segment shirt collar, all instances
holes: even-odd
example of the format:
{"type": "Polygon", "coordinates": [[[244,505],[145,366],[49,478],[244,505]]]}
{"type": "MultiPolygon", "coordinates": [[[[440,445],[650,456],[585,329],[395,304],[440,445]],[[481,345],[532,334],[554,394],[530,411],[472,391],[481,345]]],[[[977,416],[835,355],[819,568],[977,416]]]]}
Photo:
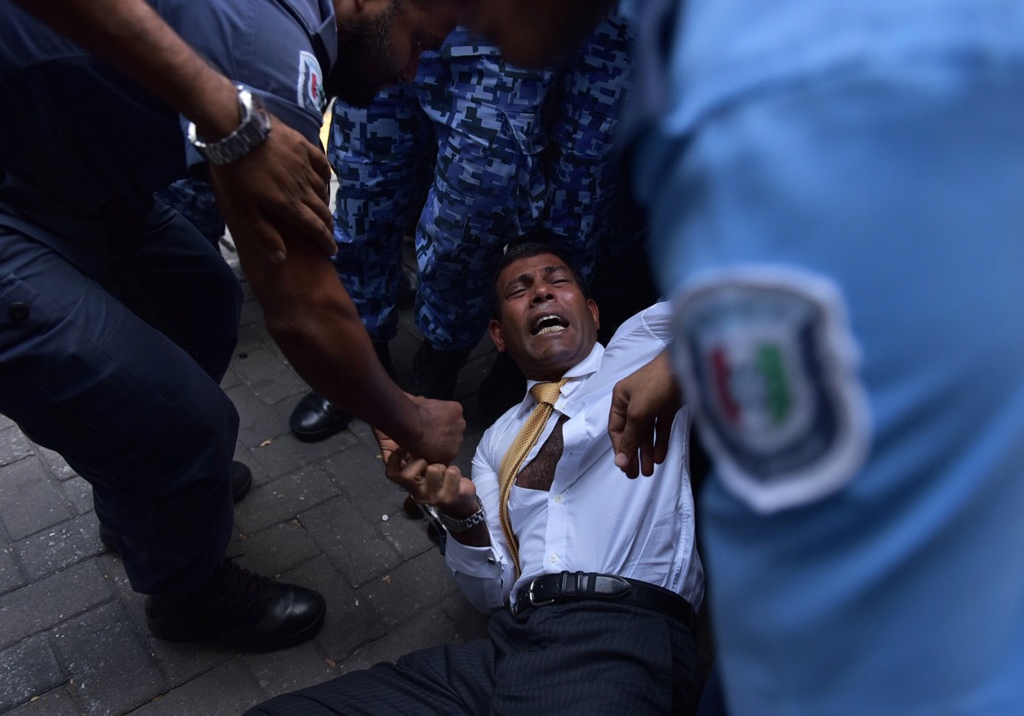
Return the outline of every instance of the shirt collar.
{"type": "MultiPolygon", "coordinates": [[[[588,377],[598,370],[605,349],[600,343],[596,343],[588,356],[565,372],[563,377],[571,378],[570,382],[562,387],[560,401],[572,395],[583,382],[579,379],[588,377]]],[[[527,390],[519,409],[520,414],[532,410],[535,402],[529,392],[532,386],[542,381],[527,379],[527,390]]]]}

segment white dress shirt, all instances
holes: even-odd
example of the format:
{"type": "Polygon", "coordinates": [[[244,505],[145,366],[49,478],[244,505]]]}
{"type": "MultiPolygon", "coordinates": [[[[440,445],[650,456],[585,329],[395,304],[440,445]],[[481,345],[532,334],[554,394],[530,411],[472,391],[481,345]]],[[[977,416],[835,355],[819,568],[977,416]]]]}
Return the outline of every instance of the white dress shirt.
{"type": "Polygon", "coordinates": [[[703,597],[703,570],[694,546],[694,507],[687,466],[687,434],[689,418],[685,407],[676,414],[666,461],[656,467],[654,475],[630,480],[614,463],[614,451],[607,432],[612,391],[616,383],[653,359],[666,347],[669,330],[669,306],[661,302],[625,321],[605,348],[597,343],[589,356],[564,374],[573,379],[564,386],[543,433],[523,462],[524,467],[532,461],[562,415],[569,417],[563,426],[564,448],[549,491],[513,486],[509,502],[510,520],[520,543],[521,578],[513,584],[514,570],[499,520],[499,464],[536,403],[528,391],[522,403],[508,411],[484,433],[473,460],[472,478],[487,515],[491,547],[471,547],[449,537],[445,559],[463,593],[480,611],[490,612],[507,604],[511,590],[542,574],[569,571],[597,572],[638,579],[679,593],[697,610],[703,597]]]}

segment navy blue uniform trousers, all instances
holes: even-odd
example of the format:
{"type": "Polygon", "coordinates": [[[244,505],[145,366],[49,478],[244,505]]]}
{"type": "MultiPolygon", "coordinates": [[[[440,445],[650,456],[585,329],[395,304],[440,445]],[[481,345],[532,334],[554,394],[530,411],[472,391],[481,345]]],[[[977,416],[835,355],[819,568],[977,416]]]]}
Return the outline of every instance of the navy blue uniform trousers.
{"type": "Polygon", "coordinates": [[[75,471],[92,485],[97,518],[115,535],[132,588],[145,593],[183,592],[208,579],[224,554],[232,529],[232,503],[228,476],[237,433],[238,414],[218,384],[228,366],[237,337],[241,292],[232,270],[194,227],[174,211],[159,202],[150,210],[103,221],[69,216],[49,218],[46,229],[9,205],[0,204],[0,411],[16,422],[30,439],[61,454],[75,471]]]}
{"type": "Polygon", "coordinates": [[[479,715],[564,716],[693,714],[698,700],[699,677],[695,642],[687,628],[677,620],[642,607],[592,600],[539,607],[514,618],[507,609],[494,613],[489,623],[489,639],[425,649],[363,671],[349,673],[326,683],[275,698],[247,712],[246,716],[391,716],[462,716],[479,715]]]}

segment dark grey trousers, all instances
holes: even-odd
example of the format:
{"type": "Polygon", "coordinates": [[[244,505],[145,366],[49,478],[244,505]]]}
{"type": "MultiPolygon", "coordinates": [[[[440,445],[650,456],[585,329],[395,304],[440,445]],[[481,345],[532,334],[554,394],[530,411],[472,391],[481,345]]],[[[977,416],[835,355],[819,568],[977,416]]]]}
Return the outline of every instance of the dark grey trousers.
{"type": "Polygon", "coordinates": [[[490,639],[426,649],[403,656],[394,664],[380,664],[295,693],[279,696],[249,711],[246,716],[423,715],[559,715],[635,714],[645,716],[694,713],[699,696],[699,675],[695,642],[687,628],[675,619],[641,607],[591,600],[535,608],[515,619],[506,609],[495,613],[489,624],[490,639]]]}

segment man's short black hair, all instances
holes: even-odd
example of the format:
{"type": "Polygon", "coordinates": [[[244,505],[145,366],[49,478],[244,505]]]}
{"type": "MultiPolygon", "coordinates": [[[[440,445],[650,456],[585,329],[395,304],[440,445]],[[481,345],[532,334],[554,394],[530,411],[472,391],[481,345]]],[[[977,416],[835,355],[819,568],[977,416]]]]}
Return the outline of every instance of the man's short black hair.
{"type": "Polygon", "coordinates": [[[491,283],[490,302],[491,315],[493,319],[500,320],[501,299],[498,294],[497,281],[503,270],[513,263],[522,259],[544,254],[551,254],[560,259],[570,270],[575,281],[586,299],[591,299],[589,286],[565,252],[555,246],[533,238],[529,238],[508,244],[498,265],[491,283]]]}

